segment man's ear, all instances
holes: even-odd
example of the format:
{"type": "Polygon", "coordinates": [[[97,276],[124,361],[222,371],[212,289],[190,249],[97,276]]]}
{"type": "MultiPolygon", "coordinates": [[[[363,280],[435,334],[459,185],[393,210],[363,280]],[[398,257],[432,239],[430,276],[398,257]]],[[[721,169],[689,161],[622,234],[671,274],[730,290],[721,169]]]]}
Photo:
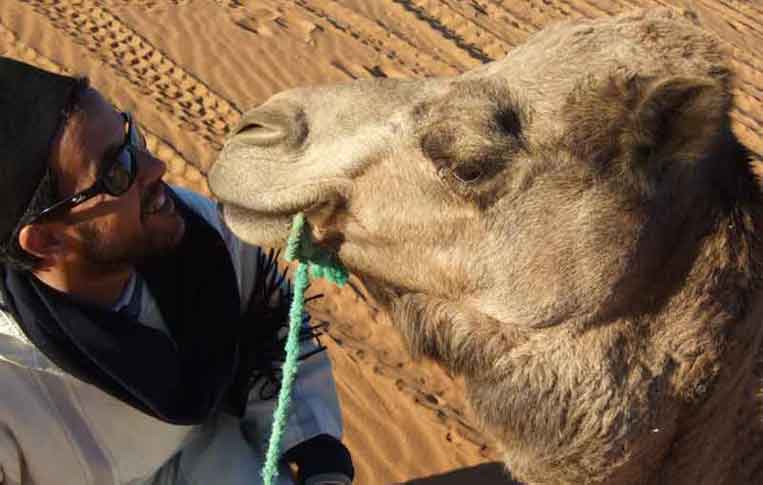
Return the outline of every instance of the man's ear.
{"type": "Polygon", "coordinates": [[[656,79],[650,78],[613,76],[603,83],[589,83],[570,98],[567,109],[574,111],[577,106],[577,114],[568,115],[570,126],[573,152],[601,165],[601,169],[614,169],[621,175],[630,177],[639,189],[648,194],[653,192],[663,173],[675,163],[689,163],[701,160],[711,153],[725,132],[729,130],[728,120],[731,98],[724,82],[708,77],[674,76],[656,79]]]}
{"type": "Polygon", "coordinates": [[[60,234],[53,225],[45,224],[30,224],[25,226],[20,230],[18,238],[20,247],[26,252],[47,262],[51,261],[60,255],[65,248],[64,241],[60,234]]]}

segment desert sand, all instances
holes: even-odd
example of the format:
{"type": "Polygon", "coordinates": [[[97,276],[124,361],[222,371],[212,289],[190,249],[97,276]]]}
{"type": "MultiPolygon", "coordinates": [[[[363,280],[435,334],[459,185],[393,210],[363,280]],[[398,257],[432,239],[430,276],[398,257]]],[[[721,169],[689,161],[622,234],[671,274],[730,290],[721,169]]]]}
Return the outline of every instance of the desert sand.
{"type": "MultiPolygon", "coordinates": [[[[168,164],[168,181],[208,194],[205,177],[229,130],[235,126],[242,112],[286,88],[378,77],[423,77],[455,75],[479,64],[498,59],[538,29],[567,18],[604,16],[644,6],[691,6],[706,24],[726,41],[736,75],[734,128],[740,139],[760,156],[763,152],[761,125],[763,116],[763,0],[171,0],[1,0],[0,5],[0,53],[58,72],[84,75],[116,105],[135,114],[147,136],[149,148],[168,164]]],[[[316,282],[310,291],[326,293],[311,306],[315,319],[332,322],[321,341],[329,348],[343,409],[346,442],[354,455],[357,484],[368,485],[398,483],[435,485],[512,483],[502,470],[496,448],[488,436],[480,432],[464,402],[462,384],[433,365],[411,361],[383,314],[373,305],[356,279],[340,290],[316,282]]]]}

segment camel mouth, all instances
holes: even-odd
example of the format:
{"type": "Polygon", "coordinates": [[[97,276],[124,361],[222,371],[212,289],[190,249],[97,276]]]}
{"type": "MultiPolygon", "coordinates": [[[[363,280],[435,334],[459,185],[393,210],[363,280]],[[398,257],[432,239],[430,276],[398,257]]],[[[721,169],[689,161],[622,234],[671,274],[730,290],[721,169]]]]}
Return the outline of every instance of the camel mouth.
{"type": "MultiPolygon", "coordinates": [[[[217,209],[224,224],[240,239],[249,244],[264,247],[284,247],[293,226],[294,215],[298,212],[307,212],[316,205],[309,206],[303,210],[294,212],[270,213],[253,210],[233,204],[221,202],[217,204],[217,209]]],[[[338,254],[344,242],[343,234],[312,227],[312,233],[313,243],[334,254],[338,254]]]]}
{"type": "Polygon", "coordinates": [[[209,175],[209,188],[218,201],[218,211],[227,227],[239,238],[250,244],[273,247],[285,244],[294,215],[301,212],[308,213],[324,205],[334,197],[341,182],[337,179],[322,179],[296,182],[288,185],[269,184],[260,180],[250,186],[243,186],[242,182],[246,177],[246,173],[227,169],[218,161],[209,175]]]}
{"type": "Polygon", "coordinates": [[[285,218],[291,219],[295,215],[300,212],[305,212],[316,204],[310,204],[303,208],[298,208],[291,207],[284,209],[274,209],[268,210],[257,208],[252,208],[235,202],[227,201],[223,199],[219,199],[218,205],[218,212],[224,217],[228,214],[247,214],[251,216],[264,219],[285,218]]]}
{"type": "Polygon", "coordinates": [[[237,237],[246,243],[259,246],[276,247],[285,244],[292,223],[293,215],[300,211],[290,212],[276,212],[272,213],[250,209],[236,204],[222,201],[218,203],[218,211],[223,222],[237,237]]]}

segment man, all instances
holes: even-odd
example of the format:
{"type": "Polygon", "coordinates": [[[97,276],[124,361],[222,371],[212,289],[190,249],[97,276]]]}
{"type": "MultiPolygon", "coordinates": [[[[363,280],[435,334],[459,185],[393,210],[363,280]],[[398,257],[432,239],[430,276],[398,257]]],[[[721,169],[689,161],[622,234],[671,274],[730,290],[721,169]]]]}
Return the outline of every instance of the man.
{"type": "MultiPolygon", "coordinates": [[[[7,58],[0,58],[0,388],[0,484],[260,484],[259,473],[267,444],[278,379],[288,291],[271,258],[239,241],[222,225],[212,201],[190,192],[170,188],[161,181],[167,167],[148,152],[134,118],[116,110],[85,80],[56,75],[7,58]]],[[[341,419],[329,362],[306,326],[301,363],[283,441],[279,484],[291,483],[294,469],[297,483],[335,485],[350,484],[353,472],[349,454],[340,441],[341,419]]]]}

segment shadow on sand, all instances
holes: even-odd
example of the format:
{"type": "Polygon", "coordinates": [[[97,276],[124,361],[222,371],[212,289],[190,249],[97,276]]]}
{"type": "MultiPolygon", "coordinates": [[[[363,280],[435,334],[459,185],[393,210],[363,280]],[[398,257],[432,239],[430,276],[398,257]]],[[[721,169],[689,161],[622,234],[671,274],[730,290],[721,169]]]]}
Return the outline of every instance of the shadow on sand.
{"type": "Polygon", "coordinates": [[[400,485],[462,485],[466,484],[483,485],[522,485],[521,483],[513,480],[505,470],[503,464],[498,462],[491,462],[482,464],[472,467],[451,471],[443,474],[422,478],[413,479],[400,485]]]}

